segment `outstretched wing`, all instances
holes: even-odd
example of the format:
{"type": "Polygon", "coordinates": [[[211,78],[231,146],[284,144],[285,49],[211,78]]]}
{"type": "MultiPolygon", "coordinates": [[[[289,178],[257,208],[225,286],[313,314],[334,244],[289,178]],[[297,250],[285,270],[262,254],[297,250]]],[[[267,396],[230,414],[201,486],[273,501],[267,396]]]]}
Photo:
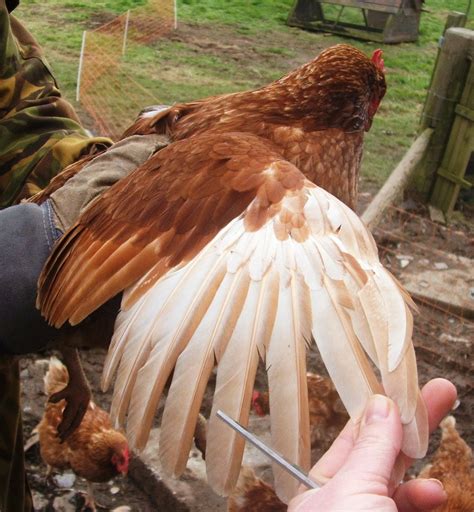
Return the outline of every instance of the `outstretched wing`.
{"type": "MultiPolygon", "coordinates": [[[[426,416],[419,394],[411,336],[412,320],[405,295],[379,261],[374,241],[356,215],[336,198],[311,183],[269,143],[246,133],[199,135],[164,148],[139,169],[105,193],[66,235],[49,259],[41,279],[39,305],[52,324],[77,323],[118,292],[126,290],[104,370],[103,385],[107,388],[116,372],[112,413],[120,424],[126,421],[131,446],[142,448],[146,443],[155,411],[169,376],[174,372],[163,415],[160,451],[164,467],[179,475],[185,468],[202,399],[212,369],[217,363],[217,380],[208,432],[206,459],[209,482],[217,492],[228,495],[238,478],[244,441],[214,416],[217,408],[246,425],[259,356],[266,362],[269,383],[273,446],[288,458],[309,470],[309,421],[306,375],[306,346],[313,337],[337,389],[350,414],[358,419],[370,394],[384,391],[398,402],[406,428],[405,445],[410,455],[418,455],[427,448],[426,416]],[[369,359],[380,369],[382,386],[369,359]]],[[[297,493],[297,482],[275,467],[276,489],[284,500],[297,493]]]]}

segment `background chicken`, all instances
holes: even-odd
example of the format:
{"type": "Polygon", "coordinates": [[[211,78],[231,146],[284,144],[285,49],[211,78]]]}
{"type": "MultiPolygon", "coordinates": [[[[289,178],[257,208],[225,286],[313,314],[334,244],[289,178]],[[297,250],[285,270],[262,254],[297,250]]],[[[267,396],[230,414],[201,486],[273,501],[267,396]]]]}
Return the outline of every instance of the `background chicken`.
{"type": "MultiPolygon", "coordinates": [[[[238,479],[244,442],[215,416],[217,408],[246,425],[259,358],[264,359],[267,369],[271,404],[272,444],[290,460],[308,470],[310,463],[309,411],[306,378],[306,345],[313,337],[344,404],[354,418],[360,415],[370,394],[384,391],[398,403],[404,425],[404,451],[414,457],[425,454],[427,442],[427,417],[419,392],[412,340],[411,300],[379,262],[375,242],[357,217],[346,205],[355,205],[363,138],[386,90],[380,51],[370,59],[349,45],[337,45],[322,52],[316,59],[270,85],[254,91],[210,98],[146,113],[126,134],[164,132],[172,142],[94,201],[56,246],[40,278],[38,305],[51,324],[59,328],[68,322],[75,326],[117,294],[124,293],[104,373],[103,384],[106,388],[117,373],[111,412],[119,424],[126,422],[129,442],[140,450],[146,443],[160,397],[172,372],[173,376],[162,419],[160,450],[163,466],[171,473],[181,475],[186,465],[199,410],[208,379],[217,362],[217,379],[207,438],[206,461],[209,482],[216,492],[228,495],[238,479]],[[380,370],[383,389],[366,355],[380,370]]],[[[286,500],[296,493],[297,483],[279,468],[274,469],[277,492],[286,500]]]]}
{"type": "MultiPolygon", "coordinates": [[[[326,451],[347,422],[349,417],[341,401],[333,384],[329,378],[308,372],[307,375],[311,446],[312,450],[316,449],[320,455],[326,451]]],[[[261,392],[255,391],[252,400],[252,406],[255,412],[260,416],[264,416],[270,413],[269,398],[268,392],[261,392]]]]}
{"type": "Polygon", "coordinates": [[[274,489],[268,484],[257,477],[252,469],[244,466],[241,470],[237,484],[234,489],[228,500],[228,512],[283,512],[287,510],[287,505],[282,502],[277,496],[274,489]]]}
{"type": "Polygon", "coordinates": [[[471,512],[474,508],[474,475],[472,450],[461,437],[455,427],[456,423],[453,416],[448,416],[441,423],[442,436],[440,445],[433,457],[431,463],[424,467],[418,476],[422,478],[435,478],[442,482],[448,498],[443,506],[436,508],[436,512],[471,512]]]}
{"type": "MultiPolygon", "coordinates": [[[[48,477],[54,469],[61,471],[71,468],[77,475],[86,479],[88,484],[88,495],[85,505],[95,510],[91,482],[106,482],[118,474],[124,475],[128,472],[129,454],[128,444],[124,434],[112,428],[109,415],[94,403],[90,401],[82,421],[79,426],[69,438],[62,444],[59,438],[57,428],[61,421],[64,407],[64,399],[56,403],[47,402],[43,417],[38,427],[41,457],[48,466],[48,477]]],[[[45,377],[45,391],[48,397],[64,388],[68,381],[67,369],[59,360],[53,357],[50,361],[49,369],[45,377]]]]}

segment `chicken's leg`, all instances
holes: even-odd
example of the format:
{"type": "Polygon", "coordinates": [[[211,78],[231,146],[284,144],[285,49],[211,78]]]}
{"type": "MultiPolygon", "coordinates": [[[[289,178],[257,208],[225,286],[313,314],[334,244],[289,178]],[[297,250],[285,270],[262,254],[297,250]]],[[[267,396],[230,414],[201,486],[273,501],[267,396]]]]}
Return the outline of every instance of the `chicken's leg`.
{"type": "Polygon", "coordinates": [[[89,481],[87,481],[87,491],[85,494],[85,500],[82,511],[89,510],[93,512],[97,512],[97,509],[108,509],[108,507],[96,501],[94,497],[93,484],[89,481]]]}
{"type": "Polygon", "coordinates": [[[82,510],[91,510],[92,512],[96,512],[97,509],[93,494],[93,486],[91,482],[87,481],[87,494],[86,492],[85,501],[82,510]]]}
{"type": "Polygon", "coordinates": [[[78,350],[70,346],[61,346],[60,350],[63,357],[63,363],[67,367],[69,375],[69,380],[67,386],[59,392],[53,394],[49,399],[50,402],[56,403],[63,399],[66,399],[67,404],[64,410],[62,420],[58,427],[58,435],[62,442],[69,437],[80,424],[86,411],[91,399],[91,392],[80,361],[78,350]]]}

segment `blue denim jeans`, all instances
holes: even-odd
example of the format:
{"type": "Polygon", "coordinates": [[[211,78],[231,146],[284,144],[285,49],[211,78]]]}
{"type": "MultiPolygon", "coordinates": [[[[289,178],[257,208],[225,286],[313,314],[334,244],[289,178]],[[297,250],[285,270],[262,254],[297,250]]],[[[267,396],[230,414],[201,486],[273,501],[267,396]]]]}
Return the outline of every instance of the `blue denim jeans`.
{"type": "Polygon", "coordinates": [[[50,340],[54,338],[56,330],[48,325],[35,307],[38,278],[56,240],[62,234],[54,225],[50,205],[48,201],[40,205],[25,203],[0,210],[0,353],[17,354],[25,354],[43,349],[50,340]]]}

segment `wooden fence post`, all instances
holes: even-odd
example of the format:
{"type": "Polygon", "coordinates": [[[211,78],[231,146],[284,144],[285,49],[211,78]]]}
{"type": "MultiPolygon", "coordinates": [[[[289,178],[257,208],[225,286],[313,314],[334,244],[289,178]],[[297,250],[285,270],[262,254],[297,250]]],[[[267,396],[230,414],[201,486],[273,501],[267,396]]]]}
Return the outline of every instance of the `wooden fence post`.
{"type": "Polygon", "coordinates": [[[474,147],[474,65],[471,61],[470,70],[461,99],[455,108],[456,116],[451,131],[448,143],[440,166],[437,171],[437,175],[430,201],[432,205],[440,209],[448,217],[453,211],[457,198],[462,187],[469,188],[473,185],[463,178],[474,147]]]}
{"type": "Polygon", "coordinates": [[[417,186],[424,195],[428,195],[433,185],[434,176],[441,163],[454,119],[456,105],[461,97],[470,67],[470,59],[474,53],[474,31],[461,28],[450,28],[445,34],[436,67],[433,74],[431,86],[427,98],[421,120],[421,131],[429,127],[434,128],[429,147],[417,178],[417,186]]]}

